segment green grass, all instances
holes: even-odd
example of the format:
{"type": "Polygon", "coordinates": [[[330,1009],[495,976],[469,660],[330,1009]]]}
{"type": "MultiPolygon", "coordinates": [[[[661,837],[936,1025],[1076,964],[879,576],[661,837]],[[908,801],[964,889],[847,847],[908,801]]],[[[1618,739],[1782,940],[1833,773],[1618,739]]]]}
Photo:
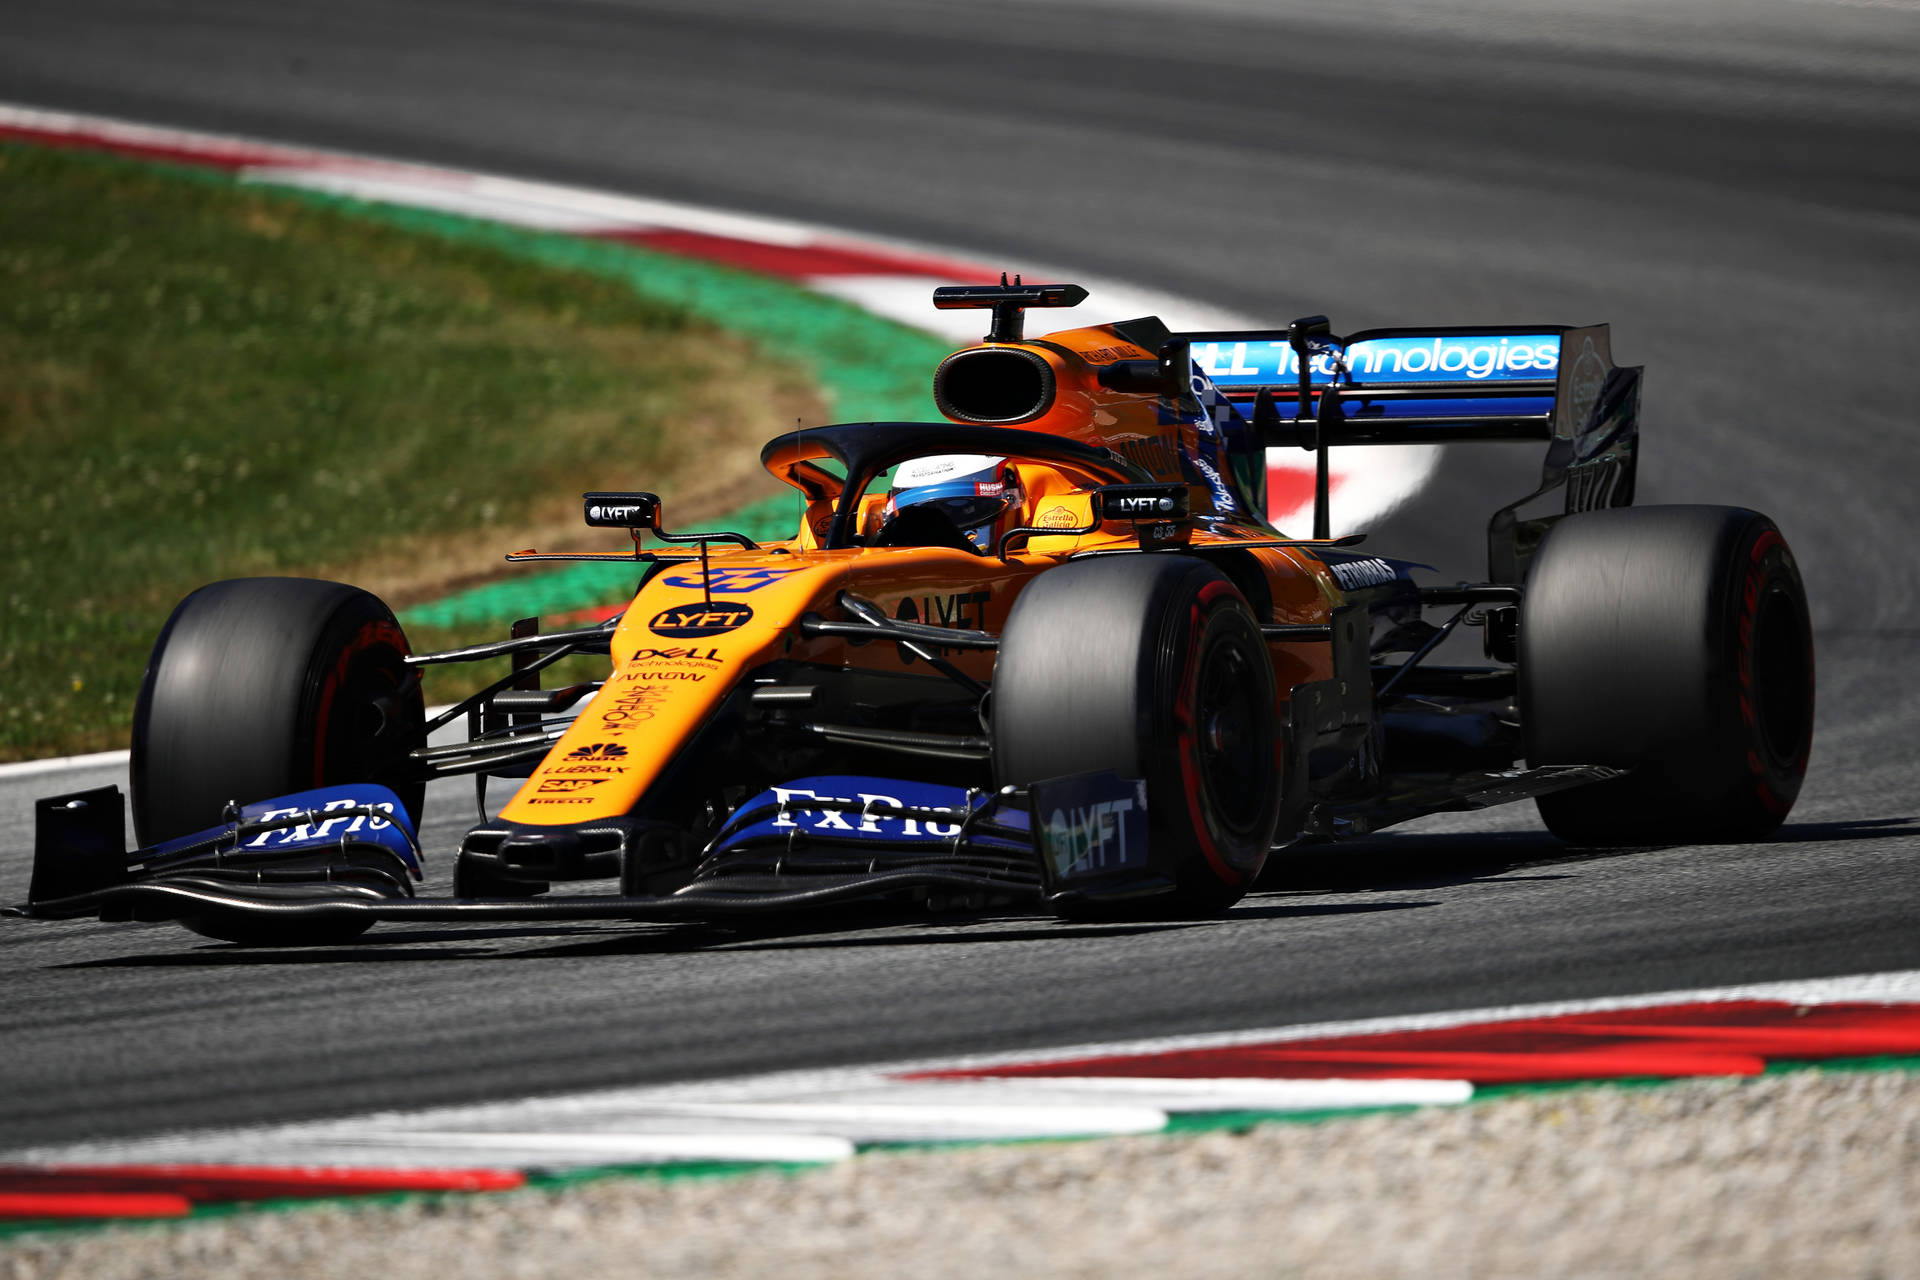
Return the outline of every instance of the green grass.
{"type": "Polygon", "coordinates": [[[805,372],[715,328],[683,303],[649,300],[625,280],[520,256],[490,242],[406,230],[326,202],[90,155],[0,144],[0,551],[6,567],[0,600],[0,760],[122,746],[149,643],[177,599],[207,580],[262,573],[344,577],[397,599],[426,599],[491,564],[586,487],[710,488],[709,452],[768,437],[821,400],[805,372]]]}

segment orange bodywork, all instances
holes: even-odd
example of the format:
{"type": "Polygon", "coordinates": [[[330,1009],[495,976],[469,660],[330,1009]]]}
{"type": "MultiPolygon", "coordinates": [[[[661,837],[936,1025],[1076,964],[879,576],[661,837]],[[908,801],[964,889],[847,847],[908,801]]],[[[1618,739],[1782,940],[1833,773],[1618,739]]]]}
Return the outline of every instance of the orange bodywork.
{"type": "MultiPolygon", "coordinates": [[[[697,557],[650,574],[611,638],[612,675],[498,816],[508,822],[539,825],[575,823],[629,813],[725,698],[758,669],[777,661],[931,675],[926,665],[897,644],[803,635],[797,623],[807,614],[844,619],[843,591],[875,603],[889,617],[938,626],[998,632],[1024,585],[1079,552],[1137,546],[1137,529],[1115,520],[1086,533],[1039,533],[1001,558],[942,547],[822,547],[834,504],[818,491],[836,489],[840,481],[797,448],[767,457],[769,471],[816,495],[802,509],[795,538],[750,550],[713,546],[705,575],[697,557]]],[[[1059,332],[1014,346],[1045,361],[1055,382],[1051,406],[1018,426],[1111,451],[1163,482],[1184,481],[1180,452],[1193,446],[1194,423],[1163,421],[1154,395],[1109,390],[1098,380],[1101,365],[1154,358],[1108,325],[1059,332]]],[[[1230,552],[1258,568],[1272,601],[1263,623],[1324,626],[1343,595],[1326,567],[1300,547],[1235,545],[1279,539],[1275,531],[1249,518],[1222,518],[1206,485],[1191,484],[1193,552],[1230,552]]],[[[1064,465],[1015,459],[1025,495],[1015,523],[1045,529],[1080,529],[1090,522],[1092,478],[1064,465]]],[[[1331,646],[1323,640],[1270,643],[1282,713],[1292,687],[1332,676],[1331,646]]],[[[946,659],[983,684],[992,681],[992,651],[950,650],[946,659]]],[[[856,532],[874,533],[883,494],[869,494],[860,505],[856,532]]]]}

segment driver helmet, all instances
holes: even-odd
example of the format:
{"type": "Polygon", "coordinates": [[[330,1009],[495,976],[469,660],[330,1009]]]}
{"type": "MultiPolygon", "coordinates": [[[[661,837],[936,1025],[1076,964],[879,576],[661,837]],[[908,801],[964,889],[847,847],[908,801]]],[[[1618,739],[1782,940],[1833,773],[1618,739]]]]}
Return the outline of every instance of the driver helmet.
{"type": "Polygon", "coordinates": [[[1023,494],[1016,470],[1004,457],[983,455],[936,455],[912,460],[899,465],[882,511],[881,531],[907,509],[925,506],[947,516],[972,545],[982,553],[991,552],[1004,519],[1022,503],[1023,494]]]}

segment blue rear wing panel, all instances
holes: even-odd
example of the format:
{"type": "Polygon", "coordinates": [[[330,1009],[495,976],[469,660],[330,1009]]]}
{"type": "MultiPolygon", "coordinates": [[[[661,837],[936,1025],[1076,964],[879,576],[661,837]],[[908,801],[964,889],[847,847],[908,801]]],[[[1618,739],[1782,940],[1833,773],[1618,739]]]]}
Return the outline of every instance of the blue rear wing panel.
{"type": "MultiPolygon", "coordinates": [[[[1310,384],[1317,391],[1338,379],[1347,427],[1329,441],[1335,445],[1388,444],[1458,440],[1544,440],[1577,433],[1589,398],[1573,385],[1576,372],[1596,388],[1612,368],[1606,325],[1581,328],[1546,326],[1371,330],[1331,341],[1309,360],[1310,384]]],[[[1269,390],[1283,422],[1298,419],[1298,360],[1283,331],[1184,333],[1193,358],[1231,399],[1243,402],[1269,390]]]]}
{"type": "MultiPolygon", "coordinates": [[[[1429,383],[1497,387],[1505,383],[1553,380],[1559,368],[1562,328],[1537,328],[1505,332],[1471,331],[1381,331],[1353,336],[1340,345],[1353,383],[1383,386],[1429,383]]],[[[1223,389],[1251,392],[1261,387],[1293,389],[1297,385],[1298,362],[1284,331],[1252,333],[1202,333],[1178,335],[1189,339],[1191,354],[1223,389]]],[[[1334,352],[1313,356],[1309,362],[1313,383],[1324,384],[1333,377],[1334,352]]]]}
{"type": "Polygon", "coordinates": [[[1268,391],[1284,437],[1291,423],[1311,428],[1327,386],[1338,383],[1339,412],[1324,438],[1328,447],[1467,441],[1536,441],[1547,445],[1540,489],[1496,513],[1489,530],[1490,573],[1494,581],[1520,581],[1530,554],[1552,519],[1528,521],[1517,516],[1518,507],[1564,485],[1567,513],[1631,503],[1637,454],[1640,368],[1613,365],[1608,326],[1534,326],[1378,329],[1341,337],[1316,338],[1308,364],[1310,392],[1306,414],[1300,412],[1298,360],[1285,330],[1192,332],[1173,335],[1188,343],[1191,357],[1230,400],[1246,402],[1268,391]]]}

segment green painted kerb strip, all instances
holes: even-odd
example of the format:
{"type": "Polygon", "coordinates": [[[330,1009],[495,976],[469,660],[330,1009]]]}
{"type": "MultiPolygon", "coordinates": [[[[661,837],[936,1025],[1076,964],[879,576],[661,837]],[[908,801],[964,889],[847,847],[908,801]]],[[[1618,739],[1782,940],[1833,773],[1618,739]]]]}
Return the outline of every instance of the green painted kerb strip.
{"type": "MultiPolygon", "coordinates": [[[[770,356],[796,364],[811,374],[826,394],[834,421],[937,420],[930,393],[931,370],[954,344],[781,280],[607,240],[539,232],[457,215],[285,188],[291,195],[373,218],[412,232],[486,246],[528,261],[623,281],[643,296],[680,305],[702,319],[744,337],[770,356]]],[[[565,612],[604,603],[632,589],[637,578],[631,566],[582,563],[559,570],[531,572],[404,611],[402,621],[411,625],[454,626],[565,612]]],[[[775,496],[731,514],[718,523],[758,539],[791,537],[797,519],[794,499],[775,496]]]]}

